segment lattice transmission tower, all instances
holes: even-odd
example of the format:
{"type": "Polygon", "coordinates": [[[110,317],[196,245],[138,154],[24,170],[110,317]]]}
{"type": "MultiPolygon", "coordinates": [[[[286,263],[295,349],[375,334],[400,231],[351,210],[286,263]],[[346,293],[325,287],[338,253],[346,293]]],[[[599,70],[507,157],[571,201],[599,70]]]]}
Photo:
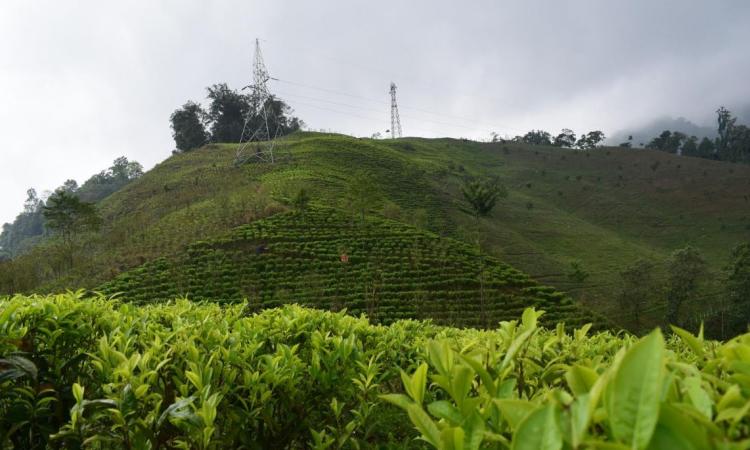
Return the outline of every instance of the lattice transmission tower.
{"type": "Polygon", "coordinates": [[[391,104],[391,138],[398,138],[402,137],[402,129],[397,105],[396,96],[396,85],[392,81],[390,86],[391,104]]]}
{"type": "Polygon", "coordinates": [[[256,37],[253,64],[252,83],[242,89],[250,89],[250,107],[246,115],[244,125],[235,159],[235,164],[239,165],[249,162],[263,162],[274,163],[276,159],[274,154],[275,140],[278,136],[279,127],[274,123],[273,127],[269,122],[274,113],[272,104],[273,98],[268,88],[268,81],[272,80],[265,65],[262,54],[259,40],[256,37]]]}

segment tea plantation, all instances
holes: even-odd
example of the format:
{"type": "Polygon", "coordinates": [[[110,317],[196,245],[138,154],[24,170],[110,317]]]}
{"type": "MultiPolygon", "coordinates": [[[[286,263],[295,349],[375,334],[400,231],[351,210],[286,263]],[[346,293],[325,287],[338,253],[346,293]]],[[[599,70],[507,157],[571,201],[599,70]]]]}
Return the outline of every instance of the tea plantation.
{"type": "MultiPolygon", "coordinates": [[[[659,287],[667,281],[664,265],[673,251],[691,245],[705,257],[709,273],[699,294],[682,306],[681,320],[692,325],[716,316],[722,295],[722,269],[727,265],[731,249],[750,236],[750,166],[686,157],[651,150],[608,148],[585,151],[511,143],[483,143],[457,139],[361,139],[340,135],[306,132],[291,135],[278,142],[278,164],[233,165],[236,144],[213,144],[197,150],[171,156],[138,179],[98,203],[104,221],[100,231],[81,236],[72,255],[65,254],[55,240],[46,240],[28,253],[0,263],[0,294],[52,293],[81,288],[94,289],[124,273],[162,257],[181,253],[191,243],[216,239],[234,228],[285,211],[293,194],[303,187],[317,205],[346,209],[346,193],[364,174],[371,179],[377,199],[370,206],[370,212],[423,228],[464,242],[473,243],[474,220],[462,211],[465,204],[460,187],[469,179],[495,177],[508,191],[488,218],[481,220],[484,252],[528,274],[534,279],[565,292],[587,308],[603,314],[622,327],[648,329],[663,322],[667,302],[662,294],[648,300],[638,325],[616,300],[623,283],[619,273],[642,257],[658,264],[654,277],[659,287]],[[583,282],[569,276],[574,261],[589,275],[583,282]]],[[[250,281],[237,287],[243,295],[268,302],[270,290],[250,281]]],[[[360,282],[355,295],[364,297],[364,286],[360,282]]],[[[288,293],[281,291],[276,296],[280,303],[288,293]]],[[[355,261],[362,254],[351,253],[355,261]]]]}
{"type": "Polygon", "coordinates": [[[353,314],[366,313],[372,320],[386,324],[402,318],[429,318],[438,323],[459,326],[493,326],[499,321],[518,317],[526,307],[533,306],[547,310],[544,321],[552,325],[558,320],[576,326],[590,321],[603,326],[606,321],[577,305],[569,298],[551,288],[539,285],[522,272],[478,252],[469,245],[394,221],[376,217],[368,217],[364,221],[338,210],[317,207],[298,212],[281,213],[234,229],[231,233],[216,239],[194,243],[175,257],[158,259],[121,275],[99,288],[105,294],[120,294],[123,300],[143,303],[167,300],[181,295],[193,300],[209,300],[222,303],[248,301],[248,308],[255,310],[292,302],[311,307],[336,310],[345,309],[353,314]]]}
{"type": "Polygon", "coordinates": [[[725,342],[708,341],[677,328],[667,339],[658,329],[641,339],[607,331],[591,333],[589,327],[544,329],[538,325],[543,312],[527,308],[518,320],[503,322],[491,330],[445,328],[422,321],[397,321],[385,327],[352,316],[289,305],[249,315],[246,306],[179,301],[142,306],[74,293],[47,297],[0,297],[0,449],[86,448],[91,449],[304,449],[435,448],[443,450],[512,449],[747,449],[750,445],[750,333],[725,342]]]}

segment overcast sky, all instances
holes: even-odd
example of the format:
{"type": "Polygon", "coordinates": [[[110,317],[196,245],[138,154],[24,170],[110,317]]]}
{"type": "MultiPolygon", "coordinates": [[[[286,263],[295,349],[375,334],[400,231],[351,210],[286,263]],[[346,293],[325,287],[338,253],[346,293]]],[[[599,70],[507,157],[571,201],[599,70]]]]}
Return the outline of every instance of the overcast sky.
{"type": "Polygon", "coordinates": [[[473,1],[267,1],[45,1],[3,0],[0,11],[0,222],[11,221],[23,205],[26,188],[53,189],[70,177],[82,182],[123,154],[149,168],[169,156],[173,147],[168,115],[187,100],[205,101],[205,86],[222,81],[237,89],[249,83],[254,38],[261,37],[266,64],[274,78],[270,89],[288,102],[309,127],[365,136],[389,128],[389,82],[396,82],[404,135],[487,138],[492,130],[511,136],[535,127],[555,131],[567,126],[578,132],[599,128],[608,134],[664,116],[682,117],[699,124],[711,124],[717,105],[740,109],[750,102],[750,1],[733,1],[473,1]]]}

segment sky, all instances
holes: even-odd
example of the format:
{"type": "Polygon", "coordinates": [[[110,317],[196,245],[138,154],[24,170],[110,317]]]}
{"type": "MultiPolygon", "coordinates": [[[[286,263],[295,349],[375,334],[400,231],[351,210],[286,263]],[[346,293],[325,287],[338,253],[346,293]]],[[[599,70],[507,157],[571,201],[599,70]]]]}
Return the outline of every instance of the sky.
{"type": "Polygon", "coordinates": [[[250,83],[254,40],[259,37],[266,65],[272,78],[269,90],[289,103],[310,128],[367,137],[390,128],[389,82],[395,82],[403,131],[405,136],[489,138],[491,132],[512,136],[535,128],[556,132],[565,126],[579,133],[598,128],[609,135],[665,117],[683,117],[696,124],[713,125],[715,108],[723,104],[731,110],[747,110],[750,103],[750,1],[635,0],[521,1],[253,1],[148,0],[123,2],[2,0],[0,16],[0,223],[11,221],[21,209],[28,188],[51,191],[71,177],[81,183],[122,155],[140,162],[148,169],[169,156],[174,148],[169,121],[170,114],[188,100],[205,102],[206,87],[222,81],[237,89],[250,83]]]}

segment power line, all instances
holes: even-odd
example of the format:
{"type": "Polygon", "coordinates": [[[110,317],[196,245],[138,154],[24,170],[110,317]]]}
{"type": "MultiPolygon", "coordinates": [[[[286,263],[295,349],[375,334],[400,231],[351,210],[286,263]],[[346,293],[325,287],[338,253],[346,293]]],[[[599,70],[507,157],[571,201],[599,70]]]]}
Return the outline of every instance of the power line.
{"type": "MultiPolygon", "coordinates": [[[[326,88],[304,83],[276,78],[272,78],[273,81],[324,92],[358,99],[376,103],[383,105],[387,103],[384,100],[371,98],[334,89],[326,88]]],[[[524,130],[502,124],[489,125],[470,118],[443,113],[406,105],[400,105],[400,109],[406,109],[448,118],[460,120],[479,125],[488,129],[498,128],[521,132],[525,132],[524,130]]],[[[467,129],[478,130],[480,129],[471,127],[462,127],[467,129]]],[[[453,125],[442,122],[441,125],[453,125]]]]}
{"type": "Polygon", "coordinates": [[[367,111],[382,113],[384,110],[363,107],[329,100],[297,94],[285,92],[276,91],[280,96],[289,97],[295,97],[315,101],[337,105],[367,111]]]}
{"type": "MultiPolygon", "coordinates": [[[[350,112],[344,111],[328,108],[313,104],[309,103],[301,102],[295,102],[298,104],[322,110],[344,115],[369,121],[374,121],[378,122],[384,119],[380,118],[376,118],[368,116],[357,115],[350,112]]],[[[434,131],[417,128],[414,129],[421,132],[430,133],[434,133],[434,131]]]]}
{"type": "MultiPolygon", "coordinates": [[[[380,113],[381,110],[354,105],[320,98],[307,96],[299,94],[294,94],[286,92],[277,92],[280,96],[297,97],[320,102],[327,103],[350,108],[359,109],[365,111],[376,112],[380,113]]],[[[405,117],[411,121],[415,121],[429,123],[439,125],[465,129],[473,131],[478,131],[489,134],[492,130],[488,129],[466,126],[454,123],[443,122],[407,115],[405,117]]]]}
{"type": "MultiPolygon", "coordinates": [[[[405,76],[405,74],[397,74],[383,70],[379,68],[364,65],[360,63],[350,61],[345,59],[324,54],[320,52],[318,48],[312,49],[284,43],[283,47],[277,45],[277,48],[285,50],[292,50],[305,55],[309,55],[314,52],[317,58],[324,58],[338,63],[339,64],[351,66],[362,71],[378,73],[392,79],[410,79],[418,87],[425,91],[433,92],[444,88],[430,83],[425,83],[424,79],[417,78],[409,76],[405,76]]],[[[498,103],[505,102],[501,99],[488,97],[487,95],[476,95],[457,93],[460,97],[485,100],[490,99],[498,103]]],[[[510,127],[503,127],[519,131],[523,131],[510,127]]],[[[270,45],[275,45],[272,41],[270,45]]]]}

